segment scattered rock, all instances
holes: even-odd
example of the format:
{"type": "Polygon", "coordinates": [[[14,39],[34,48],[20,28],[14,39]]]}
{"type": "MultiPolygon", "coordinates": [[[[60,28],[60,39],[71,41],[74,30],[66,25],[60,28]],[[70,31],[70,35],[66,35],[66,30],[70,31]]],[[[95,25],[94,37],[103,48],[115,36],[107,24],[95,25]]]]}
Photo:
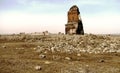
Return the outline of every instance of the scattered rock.
{"type": "Polygon", "coordinates": [[[118,52],[119,53],[120,53],[120,49],[116,51],[118,52]]]}
{"type": "Polygon", "coordinates": [[[33,48],[33,50],[36,50],[36,48],[33,48]]]}
{"type": "Polygon", "coordinates": [[[54,55],[53,56],[53,60],[60,60],[62,58],[60,56],[54,55]]]}
{"type": "Polygon", "coordinates": [[[77,56],[81,56],[82,55],[78,53],[77,56]]]}
{"type": "Polygon", "coordinates": [[[18,50],[23,50],[25,48],[15,48],[18,50]]]}
{"type": "Polygon", "coordinates": [[[51,50],[51,52],[55,52],[55,47],[52,47],[51,50]]]}
{"type": "Polygon", "coordinates": [[[44,51],[44,54],[47,54],[48,52],[49,51],[44,51]]]}
{"type": "Polygon", "coordinates": [[[46,55],[40,54],[39,56],[41,59],[46,58],[46,55]]]}
{"type": "Polygon", "coordinates": [[[71,60],[71,58],[69,57],[65,57],[65,60],[71,60]]]}
{"type": "Polygon", "coordinates": [[[106,62],[104,61],[106,60],[102,59],[98,61],[101,63],[106,62]]]}
{"type": "Polygon", "coordinates": [[[4,48],[6,48],[6,46],[1,46],[4,48]]]}
{"type": "Polygon", "coordinates": [[[43,62],[46,64],[50,64],[52,62],[48,61],[43,62]]]}
{"type": "Polygon", "coordinates": [[[40,66],[35,66],[35,70],[42,70],[42,67],[40,66]]]}
{"type": "MultiPolygon", "coordinates": [[[[32,36],[26,34],[27,35],[18,35],[2,36],[0,38],[1,40],[10,41],[20,41],[27,40],[25,41],[33,40],[39,42],[40,44],[33,48],[37,53],[45,53],[45,54],[48,52],[45,52],[46,50],[53,53],[57,52],[64,53],[72,54],[73,53],[81,53],[98,54],[103,53],[101,54],[108,53],[120,53],[120,48],[119,50],[120,44],[119,45],[120,41],[120,40],[119,36],[114,36],[98,35],[89,34],[81,35],[71,35],[73,36],[67,35],[56,35],[40,36],[36,36],[32,35],[32,36]],[[43,41],[44,39],[44,43],[43,41]],[[24,37],[26,38],[23,38],[24,37]]],[[[3,48],[7,48],[6,45],[2,45],[4,46],[0,46],[3,48]]],[[[79,56],[79,55],[80,54],[76,55],[79,56]]]]}
{"type": "Polygon", "coordinates": [[[86,65],[86,67],[89,67],[89,65],[86,65]]]}

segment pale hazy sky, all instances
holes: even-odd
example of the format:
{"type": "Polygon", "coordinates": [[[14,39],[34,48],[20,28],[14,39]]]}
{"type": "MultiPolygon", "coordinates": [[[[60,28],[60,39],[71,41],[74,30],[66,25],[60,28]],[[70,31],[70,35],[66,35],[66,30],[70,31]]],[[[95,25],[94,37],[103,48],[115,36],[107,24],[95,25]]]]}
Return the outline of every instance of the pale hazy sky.
{"type": "Polygon", "coordinates": [[[48,31],[52,33],[63,32],[65,31],[65,25],[67,22],[67,12],[71,6],[76,5],[78,6],[80,11],[82,20],[83,20],[83,24],[85,33],[96,33],[100,34],[113,33],[120,33],[120,0],[0,0],[0,34],[7,33],[15,33],[24,32],[28,33],[33,32],[40,32],[48,30],[48,31]]]}

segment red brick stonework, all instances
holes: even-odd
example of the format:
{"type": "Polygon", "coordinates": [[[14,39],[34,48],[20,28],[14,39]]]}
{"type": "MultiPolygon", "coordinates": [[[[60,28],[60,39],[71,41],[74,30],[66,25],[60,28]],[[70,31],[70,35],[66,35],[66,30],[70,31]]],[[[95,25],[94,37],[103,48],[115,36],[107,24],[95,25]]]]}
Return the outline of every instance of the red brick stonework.
{"type": "Polygon", "coordinates": [[[71,7],[68,12],[68,21],[66,25],[65,26],[65,33],[68,34],[82,34],[83,36],[84,33],[82,21],[80,15],[79,8],[75,5],[71,7]]]}

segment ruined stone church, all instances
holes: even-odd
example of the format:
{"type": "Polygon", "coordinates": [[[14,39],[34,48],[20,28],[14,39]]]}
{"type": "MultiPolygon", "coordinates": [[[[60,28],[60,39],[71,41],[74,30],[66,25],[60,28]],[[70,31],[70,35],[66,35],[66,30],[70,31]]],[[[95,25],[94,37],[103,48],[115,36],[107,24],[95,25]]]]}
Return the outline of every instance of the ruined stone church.
{"type": "Polygon", "coordinates": [[[68,15],[68,20],[66,25],[65,23],[65,33],[68,34],[79,34],[83,35],[84,33],[84,31],[82,21],[79,10],[79,8],[75,5],[73,6],[69,9],[68,13],[67,17],[68,15]]]}

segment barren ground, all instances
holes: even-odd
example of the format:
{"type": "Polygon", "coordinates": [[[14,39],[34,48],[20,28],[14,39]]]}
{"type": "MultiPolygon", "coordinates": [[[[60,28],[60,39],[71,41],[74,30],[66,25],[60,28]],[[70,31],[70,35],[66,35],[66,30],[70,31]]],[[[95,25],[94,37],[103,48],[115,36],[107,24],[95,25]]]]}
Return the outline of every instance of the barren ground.
{"type": "Polygon", "coordinates": [[[45,35],[47,36],[37,35],[32,36],[30,35],[1,35],[0,38],[0,73],[120,73],[120,36],[108,36],[98,35],[94,35],[90,34],[88,35],[83,35],[85,36],[79,35],[45,35]],[[40,69],[38,68],[36,67],[40,67],[40,69]]]}

